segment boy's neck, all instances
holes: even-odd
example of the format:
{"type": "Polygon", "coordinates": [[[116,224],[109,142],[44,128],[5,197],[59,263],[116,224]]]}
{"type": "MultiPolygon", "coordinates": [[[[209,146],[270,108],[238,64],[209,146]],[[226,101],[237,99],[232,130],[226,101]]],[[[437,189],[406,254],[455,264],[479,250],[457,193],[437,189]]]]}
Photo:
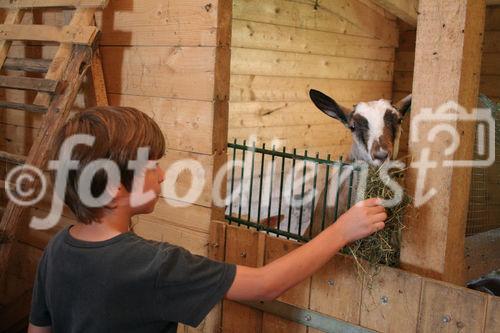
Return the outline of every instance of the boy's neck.
{"type": "Polygon", "coordinates": [[[130,231],[131,216],[132,215],[118,209],[104,216],[97,222],[93,222],[90,224],[79,223],[71,228],[70,231],[71,236],[77,239],[87,241],[102,241],[113,238],[118,235],[130,231]]]}

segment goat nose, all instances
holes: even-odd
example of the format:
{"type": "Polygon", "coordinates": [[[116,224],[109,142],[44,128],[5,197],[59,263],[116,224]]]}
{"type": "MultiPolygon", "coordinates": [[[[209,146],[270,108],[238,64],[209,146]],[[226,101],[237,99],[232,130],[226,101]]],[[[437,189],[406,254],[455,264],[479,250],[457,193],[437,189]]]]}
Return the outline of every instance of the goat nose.
{"type": "Polygon", "coordinates": [[[380,160],[386,160],[388,158],[389,154],[387,151],[383,150],[379,150],[374,154],[374,158],[380,160]]]}

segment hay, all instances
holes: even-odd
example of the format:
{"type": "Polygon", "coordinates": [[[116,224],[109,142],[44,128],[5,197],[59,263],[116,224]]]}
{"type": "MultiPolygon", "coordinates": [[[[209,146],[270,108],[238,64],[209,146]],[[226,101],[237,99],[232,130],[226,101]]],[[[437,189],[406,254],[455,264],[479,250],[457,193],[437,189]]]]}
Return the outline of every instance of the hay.
{"type": "MultiPolygon", "coordinates": [[[[355,258],[359,271],[367,272],[363,264],[363,259],[373,266],[382,265],[397,267],[399,263],[401,232],[404,227],[403,221],[405,209],[411,202],[411,198],[405,193],[400,203],[391,208],[385,208],[388,216],[384,229],[370,236],[352,243],[344,248],[341,252],[351,255],[355,258]]],[[[380,168],[370,167],[368,175],[365,198],[370,198],[377,197],[386,199],[390,199],[394,197],[393,191],[388,187],[384,183],[380,177],[380,168]]],[[[404,170],[389,171],[390,177],[400,183],[404,174],[404,170]]]]}

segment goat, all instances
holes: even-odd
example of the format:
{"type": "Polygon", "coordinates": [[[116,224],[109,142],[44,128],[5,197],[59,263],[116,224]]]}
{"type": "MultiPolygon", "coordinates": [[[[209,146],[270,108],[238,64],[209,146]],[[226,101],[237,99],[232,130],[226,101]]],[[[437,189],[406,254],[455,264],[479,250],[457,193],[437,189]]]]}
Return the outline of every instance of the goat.
{"type": "MultiPolygon", "coordinates": [[[[361,161],[373,166],[379,166],[397,155],[399,147],[399,139],[401,131],[401,125],[403,118],[411,106],[411,94],[393,105],[389,100],[382,99],[374,101],[357,103],[352,109],[341,106],[332,98],[317,90],[311,89],[309,93],[311,99],[317,108],[327,115],[339,121],[351,131],[353,142],[349,158],[351,162],[361,161]]],[[[337,212],[339,217],[347,209],[348,205],[347,200],[348,186],[347,182],[338,183],[338,177],[335,176],[321,183],[334,190],[326,192],[326,188],[322,189],[314,210],[314,222],[311,230],[307,229],[304,234],[311,232],[312,237],[316,235],[323,229],[320,221],[325,221],[325,227],[332,223],[334,219],[332,205],[334,196],[338,195],[338,203],[337,212]],[[325,192],[329,194],[325,201],[325,192]],[[323,209],[326,202],[328,209],[323,209]],[[323,218],[323,210],[326,212],[323,218]]],[[[357,179],[354,180],[353,189],[357,189],[357,179]]],[[[355,199],[354,195],[351,200],[355,199]]]]}
{"type": "MultiPolygon", "coordinates": [[[[233,211],[242,211],[254,219],[260,215],[260,223],[266,221],[261,219],[270,216],[273,225],[287,224],[279,228],[296,234],[316,236],[321,230],[324,219],[326,227],[334,220],[334,205],[338,204],[338,216],[347,209],[348,185],[344,182],[338,184],[338,174],[332,172],[327,181],[324,164],[318,169],[316,183],[320,186],[314,191],[311,180],[301,179],[294,183],[293,198],[288,197],[290,192],[289,182],[297,175],[287,174],[284,193],[278,192],[280,185],[278,175],[284,171],[285,166],[278,163],[273,167],[274,181],[271,194],[269,191],[269,173],[252,178],[248,172],[250,165],[245,166],[247,174],[240,179],[234,179],[234,194],[231,198],[233,211]],[[292,201],[299,203],[303,199],[300,187],[302,182],[306,184],[307,189],[304,193],[304,197],[311,199],[311,193],[315,192],[314,206],[311,200],[306,200],[305,204],[299,209],[291,209],[292,201]],[[267,177],[268,181],[264,181],[264,190],[262,196],[258,193],[260,182],[267,177]],[[336,191],[340,191],[338,195],[339,203],[334,203],[336,191]],[[323,219],[322,213],[325,203],[328,208],[323,219]],[[262,202],[255,201],[260,197],[267,206],[262,208],[262,202]],[[303,226],[299,227],[300,219],[304,226],[310,224],[304,232],[303,226]],[[311,228],[310,222],[312,218],[314,222],[311,228]],[[325,201],[325,193],[329,199],[325,201]],[[251,196],[252,200],[247,199],[251,196]]],[[[352,132],[353,140],[349,161],[364,161],[370,165],[379,166],[385,161],[390,159],[393,154],[397,154],[397,146],[402,120],[411,103],[411,94],[394,105],[387,100],[357,103],[351,111],[339,105],[330,97],[316,90],[310,90],[310,98],[317,107],[327,115],[342,122],[352,132]]],[[[353,187],[357,188],[358,179],[354,178],[353,187]]],[[[226,207],[226,214],[230,213],[229,207],[226,207]]],[[[298,172],[303,173],[299,166],[298,172]]],[[[228,192],[230,187],[228,182],[228,192]]]]}

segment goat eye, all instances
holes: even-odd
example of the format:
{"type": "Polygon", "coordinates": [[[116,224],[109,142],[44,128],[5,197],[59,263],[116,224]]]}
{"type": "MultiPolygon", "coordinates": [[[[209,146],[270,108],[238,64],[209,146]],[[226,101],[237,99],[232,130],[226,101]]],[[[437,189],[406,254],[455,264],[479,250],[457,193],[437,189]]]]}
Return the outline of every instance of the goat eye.
{"type": "Polygon", "coordinates": [[[355,125],[353,124],[351,125],[349,125],[348,128],[352,131],[356,130],[355,129],[355,125]]]}

